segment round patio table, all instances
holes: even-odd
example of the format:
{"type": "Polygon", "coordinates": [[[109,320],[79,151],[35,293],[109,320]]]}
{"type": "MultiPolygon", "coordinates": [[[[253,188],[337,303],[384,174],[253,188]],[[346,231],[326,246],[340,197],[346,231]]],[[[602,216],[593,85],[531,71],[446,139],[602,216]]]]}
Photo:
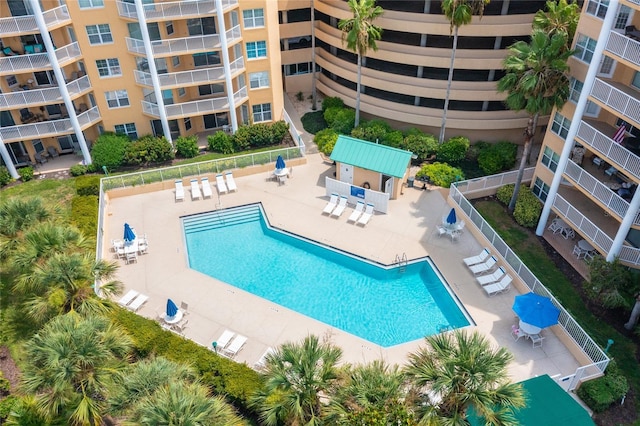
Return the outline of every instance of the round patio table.
{"type": "Polygon", "coordinates": [[[542,329],[540,328],[524,322],[521,319],[519,322],[519,328],[525,333],[531,335],[539,334],[540,333],[542,329]]]}
{"type": "Polygon", "coordinates": [[[183,312],[180,310],[179,309],[173,317],[166,316],[165,314],[164,321],[168,324],[174,324],[179,322],[183,317],[183,312]]]}

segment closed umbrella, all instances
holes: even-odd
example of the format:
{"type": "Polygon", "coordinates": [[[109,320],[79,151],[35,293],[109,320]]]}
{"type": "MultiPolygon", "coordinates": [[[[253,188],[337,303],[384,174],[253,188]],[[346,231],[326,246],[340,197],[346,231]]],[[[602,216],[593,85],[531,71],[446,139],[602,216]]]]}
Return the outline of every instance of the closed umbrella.
{"type": "Polygon", "coordinates": [[[286,167],[285,162],[281,155],[280,154],[277,158],[276,163],[276,169],[283,169],[286,167]]]}
{"type": "Polygon", "coordinates": [[[452,208],[449,214],[446,219],[446,222],[451,225],[455,224],[457,221],[456,212],[454,208],[452,208]]]}
{"type": "Polygon", "coordinates": [[[124,228],[124,238],[125,242],[131,242],[135,240],[136,236],[134,232],[131,228],[128,223],[125,223],[124,228]]]}
{"type": "Polygon", "coordinates": [[[522,295],[516,296],[512,307],[513,311],[517,314],[521,322],[528,324],[541,329],[557,324],[560,311],[548,297],[542,296],[532,292],[522,295]]]}
{"type": "Polygon", "coordinates": [[[166,316],[169,317],[173,317],[177,314],[178,310],[178,308],[174,302],[170,299],[168,299],[166,309],[166,316]]]}

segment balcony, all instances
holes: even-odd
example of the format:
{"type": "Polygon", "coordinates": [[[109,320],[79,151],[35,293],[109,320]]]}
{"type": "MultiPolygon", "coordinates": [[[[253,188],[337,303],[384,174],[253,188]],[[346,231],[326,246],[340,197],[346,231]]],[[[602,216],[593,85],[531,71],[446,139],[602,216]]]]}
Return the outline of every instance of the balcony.
{"type": "MultiPolygon", "coordinates": [[[[8,17],[0,19],[0,37],[14,37],[24,35],[39,33],[35,18],[32,14],[26,16],[8,17]]],[[[66,4],[58,7],[44,11],[43,16],[48,29],[50,31],[56,28],[66,25],[70,25],[72,22],[66,4]]]]}
{"type": "MultiPolygon", "coordinates": [[[[165,106],[166,115],[168,119],[172,119],[209,114],[230,110],[227,96],[217,98],[201,100],[170,105],[165,106]]],[[[143,111],[144,113],[157,118],[160,117],[158,104],[142,101],[143,111]]],[[[248,98],[246,86],[234,93],[234,100],[237,107],[248,98]]]]}
{"type": "MultiPolygon", "coordinates": [[[[0,76],[28,72],[39,71],[53,68],[46,53],[36,53],[34,54],[27,54],[4,57],[0,58],[0,76]]],[[[57,59],[58,64],[62,67],[81,58],[82,56],[78,43],[75,42],[55,50],[55,54],[57,59]]]]}
{"type": "Polygon", "coordinates": [[[603,104],[627,118],[640,124],[640,93],[625,85],[614,82],[609,82],[596,78],[594,85],[590,94],[593,98],[603,103],[603,104]]]}
{"type": "MultiPolygon", "coordinates": [[[[48,137],[54,137],[74,133],[70,118],[53,120],[42,122],[5,127],[0,128],[0,136],[5,143],[48,137]]],[[[97,107],[93,107],[77,116],[81,127],[83,130],[102,120],[100,113],[97,107]]]]}
{"type": "MultiPolygon", "coordinates": [[[[145,17],[148,22],[156,22],[177,19],[182,19],[197,18],[202,16],[213,15],[217,13],[214,1],[209,0],[199,1],[192,0],[191,1],[168,2],[152,4],[144,4],[143,6],[145,17]]],[[[122,1],[117,1],[118,12],[121,17],[133,20],[138,20],[135,6],[134,4],[122,1]]],[[[222,0],[223,8],[223,13],[237,6],[239,0],[222,0]]]]}
{"type": "MultiPolygon", "coordinates": [[[[63,102],[62,96],[58,87],[40,89],[19,91],[5,94],[0,94],[0,108],[5,109],[15,109],[63,102]]],[[[65,85],[72,99],[77,97],[83,94],[87,91],[91,89],[91,85],[88,76],[84,76],[65,85]]]]}
{"type": "MultiPolygon", "coordinates": [[[[225,76],[224,71],[224,67],[214,67],[210,68],[189,71],[163,74],[158,75],[160,86],[164,89],[193,86],[203,84],[209,84],[224,81],[225,76]]],[[[150,73],[135,70],[135,79],[137,83],[148,87],[152,87],[152,78],[150,73]]],[[[241,56],[230,64],[232,79],[236,73],[244,70],[244,61],[241,56]]]]}
{"type": "Polygon", "coordinates": [[[640,42],[617,32],[611,31],[607,42],[606,49],[609,52],[619,57],[636,65],[640,65],[640,42]]]}

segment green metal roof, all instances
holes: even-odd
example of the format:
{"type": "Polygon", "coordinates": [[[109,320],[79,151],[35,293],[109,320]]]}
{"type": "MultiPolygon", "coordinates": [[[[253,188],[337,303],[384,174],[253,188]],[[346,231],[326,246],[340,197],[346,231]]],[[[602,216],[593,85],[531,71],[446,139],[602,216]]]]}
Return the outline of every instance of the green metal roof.
{"type": "Polygon", "coordinates": [[[334,161],[341,163],[349,164],[357,167],[370,170],[394,177],[401,178],[404,176],[411,160],[412,152],[366,141],[354,138],[348,136],[340,135],[335,145],[330,158],[334,161]]]}

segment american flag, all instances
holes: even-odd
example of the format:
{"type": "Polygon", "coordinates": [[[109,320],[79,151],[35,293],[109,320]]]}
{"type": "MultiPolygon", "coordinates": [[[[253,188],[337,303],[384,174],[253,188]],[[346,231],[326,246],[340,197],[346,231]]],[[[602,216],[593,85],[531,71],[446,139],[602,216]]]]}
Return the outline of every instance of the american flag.
{"type": "Polygon", "coordinates": [[[618,143],[621,144],[625,138],[626,128],[625,124],[621,124],[619,128],[617,130],[613,137],[613,140],[618,143]]]}

